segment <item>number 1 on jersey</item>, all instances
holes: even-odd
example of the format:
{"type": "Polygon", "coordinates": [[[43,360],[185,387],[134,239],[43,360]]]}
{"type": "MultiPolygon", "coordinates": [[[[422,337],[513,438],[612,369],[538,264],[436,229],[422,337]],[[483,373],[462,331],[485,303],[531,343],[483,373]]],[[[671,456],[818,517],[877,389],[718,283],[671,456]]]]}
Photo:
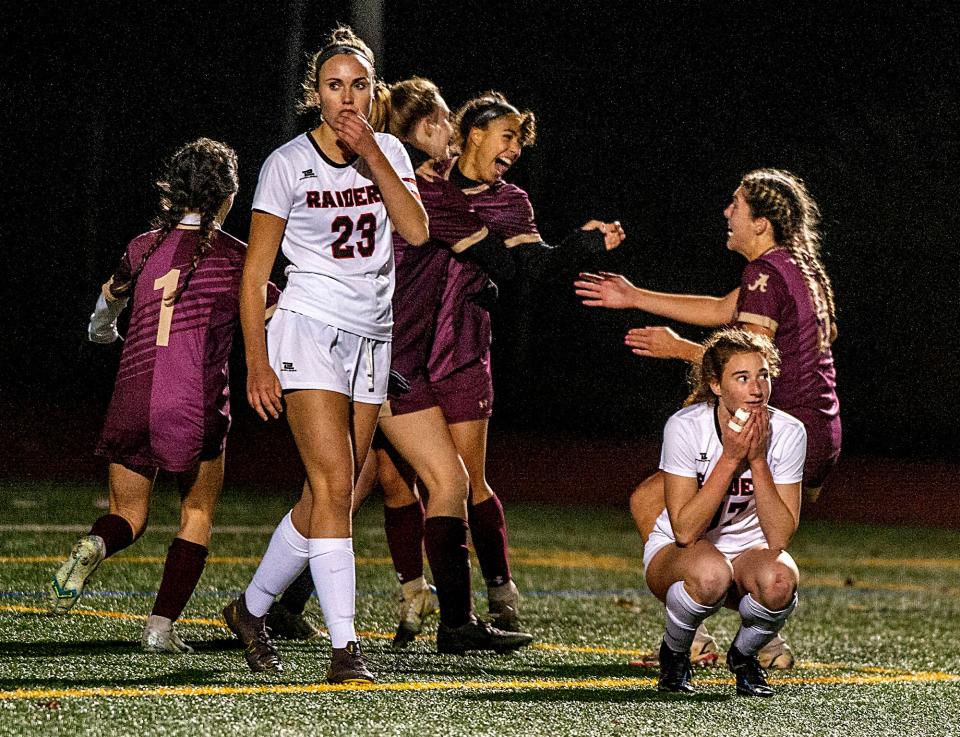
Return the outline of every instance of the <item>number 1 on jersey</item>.
{"type": "Polygon", "coordinates": [[[166,347],[168,345],[173,313],[175,305],[171,303],[170,299],[176,291],[180,274],[180,269],[172,269],[162,276],[154,281],[154,291],[162,289],[161,304],[157,334],[156,345],[166,347]]]}

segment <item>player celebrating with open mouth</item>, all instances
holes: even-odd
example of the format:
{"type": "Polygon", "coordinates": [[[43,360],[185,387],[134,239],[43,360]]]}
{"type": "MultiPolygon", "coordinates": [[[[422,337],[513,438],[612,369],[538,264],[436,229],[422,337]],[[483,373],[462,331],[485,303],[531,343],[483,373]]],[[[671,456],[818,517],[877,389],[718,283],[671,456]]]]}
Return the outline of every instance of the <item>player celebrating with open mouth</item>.
{"type": "Polygon", "coordinates": [[[739,611],[742,623],[727,653],[727,667],[735,674],[737,694],[764,697],[774,695],[756,655],[778,632],[796,607],[799,571],[786,549],[799,522],[807,434],[801,421],[768,406],[772,379],[778,371],[779,357],[769,338],[732,327],[714,334],[705,342],[702,360],[694,372],[694,389],[685,407],[670,418],[665,428],[660,466],[664,478],[666,505],[644,547],[645,579],[652,593],[666,605],[666,629],[660,649],[659,690],[692,693],[690,651],[697,628],[724,604],[739,611]]]}

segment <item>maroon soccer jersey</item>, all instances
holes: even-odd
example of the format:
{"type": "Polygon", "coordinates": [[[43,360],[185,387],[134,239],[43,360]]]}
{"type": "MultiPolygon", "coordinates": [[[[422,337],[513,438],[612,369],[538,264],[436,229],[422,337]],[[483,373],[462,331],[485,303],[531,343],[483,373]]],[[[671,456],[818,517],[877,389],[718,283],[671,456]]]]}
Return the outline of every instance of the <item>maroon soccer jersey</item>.
{"type": "MultiPolygon", "coordinates": [[[[431,382],[443,380],[460,369],[482,360],[487,356],[491,340],[489,312],[472,298],[486,287],[489,276],[475,263],[461,257],[451,259],[448,265],[446,283],[441,300],[429,365],[431,382]]],[[[478,184],[459,190],[450,181],[446,182],[445,210],[462,212],[460,221],[475,215],[489,231],[499,237],[508,248],[527,243],[541,243],[541,238],[534,219],[533,209],[526,192],[512,184],[498,180],[490,184],[478,184]]],[[[455,252],[465,236],[462,232],[439,230],[433,236],[452,244],[455,252]]],[[[455,162],[446,162],[445,171],[448,176],[455,162]]],[[[458,221],[450,217],[451,231],[458,221]]],[[[472,228],[474,222],[467,220],[468,230],[472,228]]]]}
{"type": "MultiPolygon", "coordinates": [[[[239,283],[245,256],[245,244],[219,230],[213,235],[213,249],[200,261],[179,301],[171,305],[164,300],[182,284],[191,262],[199,234],[191,230],[173,230],[146,262],[134,288],[130,321],[113,394],[97,453],[115,462],[130,466],[155,467],[174,472],[188,471],[200,461],[215,457],[222,451],[229,425],[228,359],[239,317],[239,283]]],[[[155,241],[155,233],[146,233],[133,240],[128,246],[113,281],[114,287],[126,280],[155,241]]]]}
{"type": "MultiPolygon", "coordinates": [[[[737,305],[736,321],[762,326],[774,331],[774,342],[781,355],[781,372],[773,383],[770,404],[800,419],[808,430],[808,460],[815,466],[819,461],[835,460],[840,451],[841,433],[834,361],[830,347],[821,352],[818,345],[818,330],[830,331],[826,316],[818,316],[801,270],[787,251],[777,249],[769,252],[749,263],[743,271],[737,305]]],[[[806,474],[806,484],[819,485],[812,466],[808,464],[811,471],[806,474]]]]}

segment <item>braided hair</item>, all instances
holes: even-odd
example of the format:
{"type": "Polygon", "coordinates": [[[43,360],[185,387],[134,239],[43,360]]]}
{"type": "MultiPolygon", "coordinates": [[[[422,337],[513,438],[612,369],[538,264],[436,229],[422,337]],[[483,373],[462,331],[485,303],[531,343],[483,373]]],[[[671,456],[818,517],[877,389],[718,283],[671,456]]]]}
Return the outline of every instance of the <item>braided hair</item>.
{"type": "Polygon", "coordinates": [[[720,383],[724,369],[733,355],[747,353],[759,353],[767,362],[771,378],[778,377],[780,370],[780,355],[772,341],[764,335],[739,328],[725,328],[712,333],[704,343],[704,353],[700,362],[691,366],[689,377],[691,393],[685,401],[684,406],[702,402],[715,405],[717,398],[710,387],[712,383],[720,383]]]}
{"type": "Polygon", "coordinates": [[[180,222],[188,211],[198,211],[200,215],[199,236],[190,265],[179,287],[168,299],[170,304],[175,304],[186,289],[202,257],[213,249],[212,239],[218,226],[216,217],[225,200],[238,191],[237,156],[233,149],[226,144],[207,138],[201,138],[183,146],[174,153],[165,167],[165,174],[155,183],[160,192],[160,210],[150,225],[157,230],[154,242],[146,251],[128,281],[111,285],[111,293],[118,298],[131,293],[148,260],[180,222]]]}
{"type": "Polygon", "coordinates": [[[472,128],[485,129],[492,120],[511,115],[520,118],[520,134],[519,143],[521,147],[534,145],[536,138],[536,118],[533,112],[528,110],[521,111],[512,105],[502,93],[492,90],[483,93],[463,104],[455,115],[457,139],[457,144],[462,151],[472,128]]]}
{"type": "Polygon", "coordinates": [[[822,352],[828,349],[834,337],[835,305],[832,284],[820,259],[821,237],[819,230],[820,211],[801,179],[788,171],[773,169],[757,169],[743,176],[740,187],[754,217],[764,217],[772,224],[775,244],[788,250],[804,277],[818,320],[818,348],[822,352]]]}

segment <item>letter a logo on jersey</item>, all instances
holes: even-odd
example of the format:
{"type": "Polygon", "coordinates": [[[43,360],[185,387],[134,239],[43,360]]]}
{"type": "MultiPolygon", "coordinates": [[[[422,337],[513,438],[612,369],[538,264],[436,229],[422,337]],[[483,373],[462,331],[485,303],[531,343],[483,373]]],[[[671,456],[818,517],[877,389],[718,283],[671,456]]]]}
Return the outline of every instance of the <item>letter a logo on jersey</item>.
{"type": "Polygon", "coordinates": [[[748,289],[751,291],[756,291],[758,290],[765,293],[767,290],[767,286],[769,275],[762,272],[752,284],[748,285],[748,289]]]}

